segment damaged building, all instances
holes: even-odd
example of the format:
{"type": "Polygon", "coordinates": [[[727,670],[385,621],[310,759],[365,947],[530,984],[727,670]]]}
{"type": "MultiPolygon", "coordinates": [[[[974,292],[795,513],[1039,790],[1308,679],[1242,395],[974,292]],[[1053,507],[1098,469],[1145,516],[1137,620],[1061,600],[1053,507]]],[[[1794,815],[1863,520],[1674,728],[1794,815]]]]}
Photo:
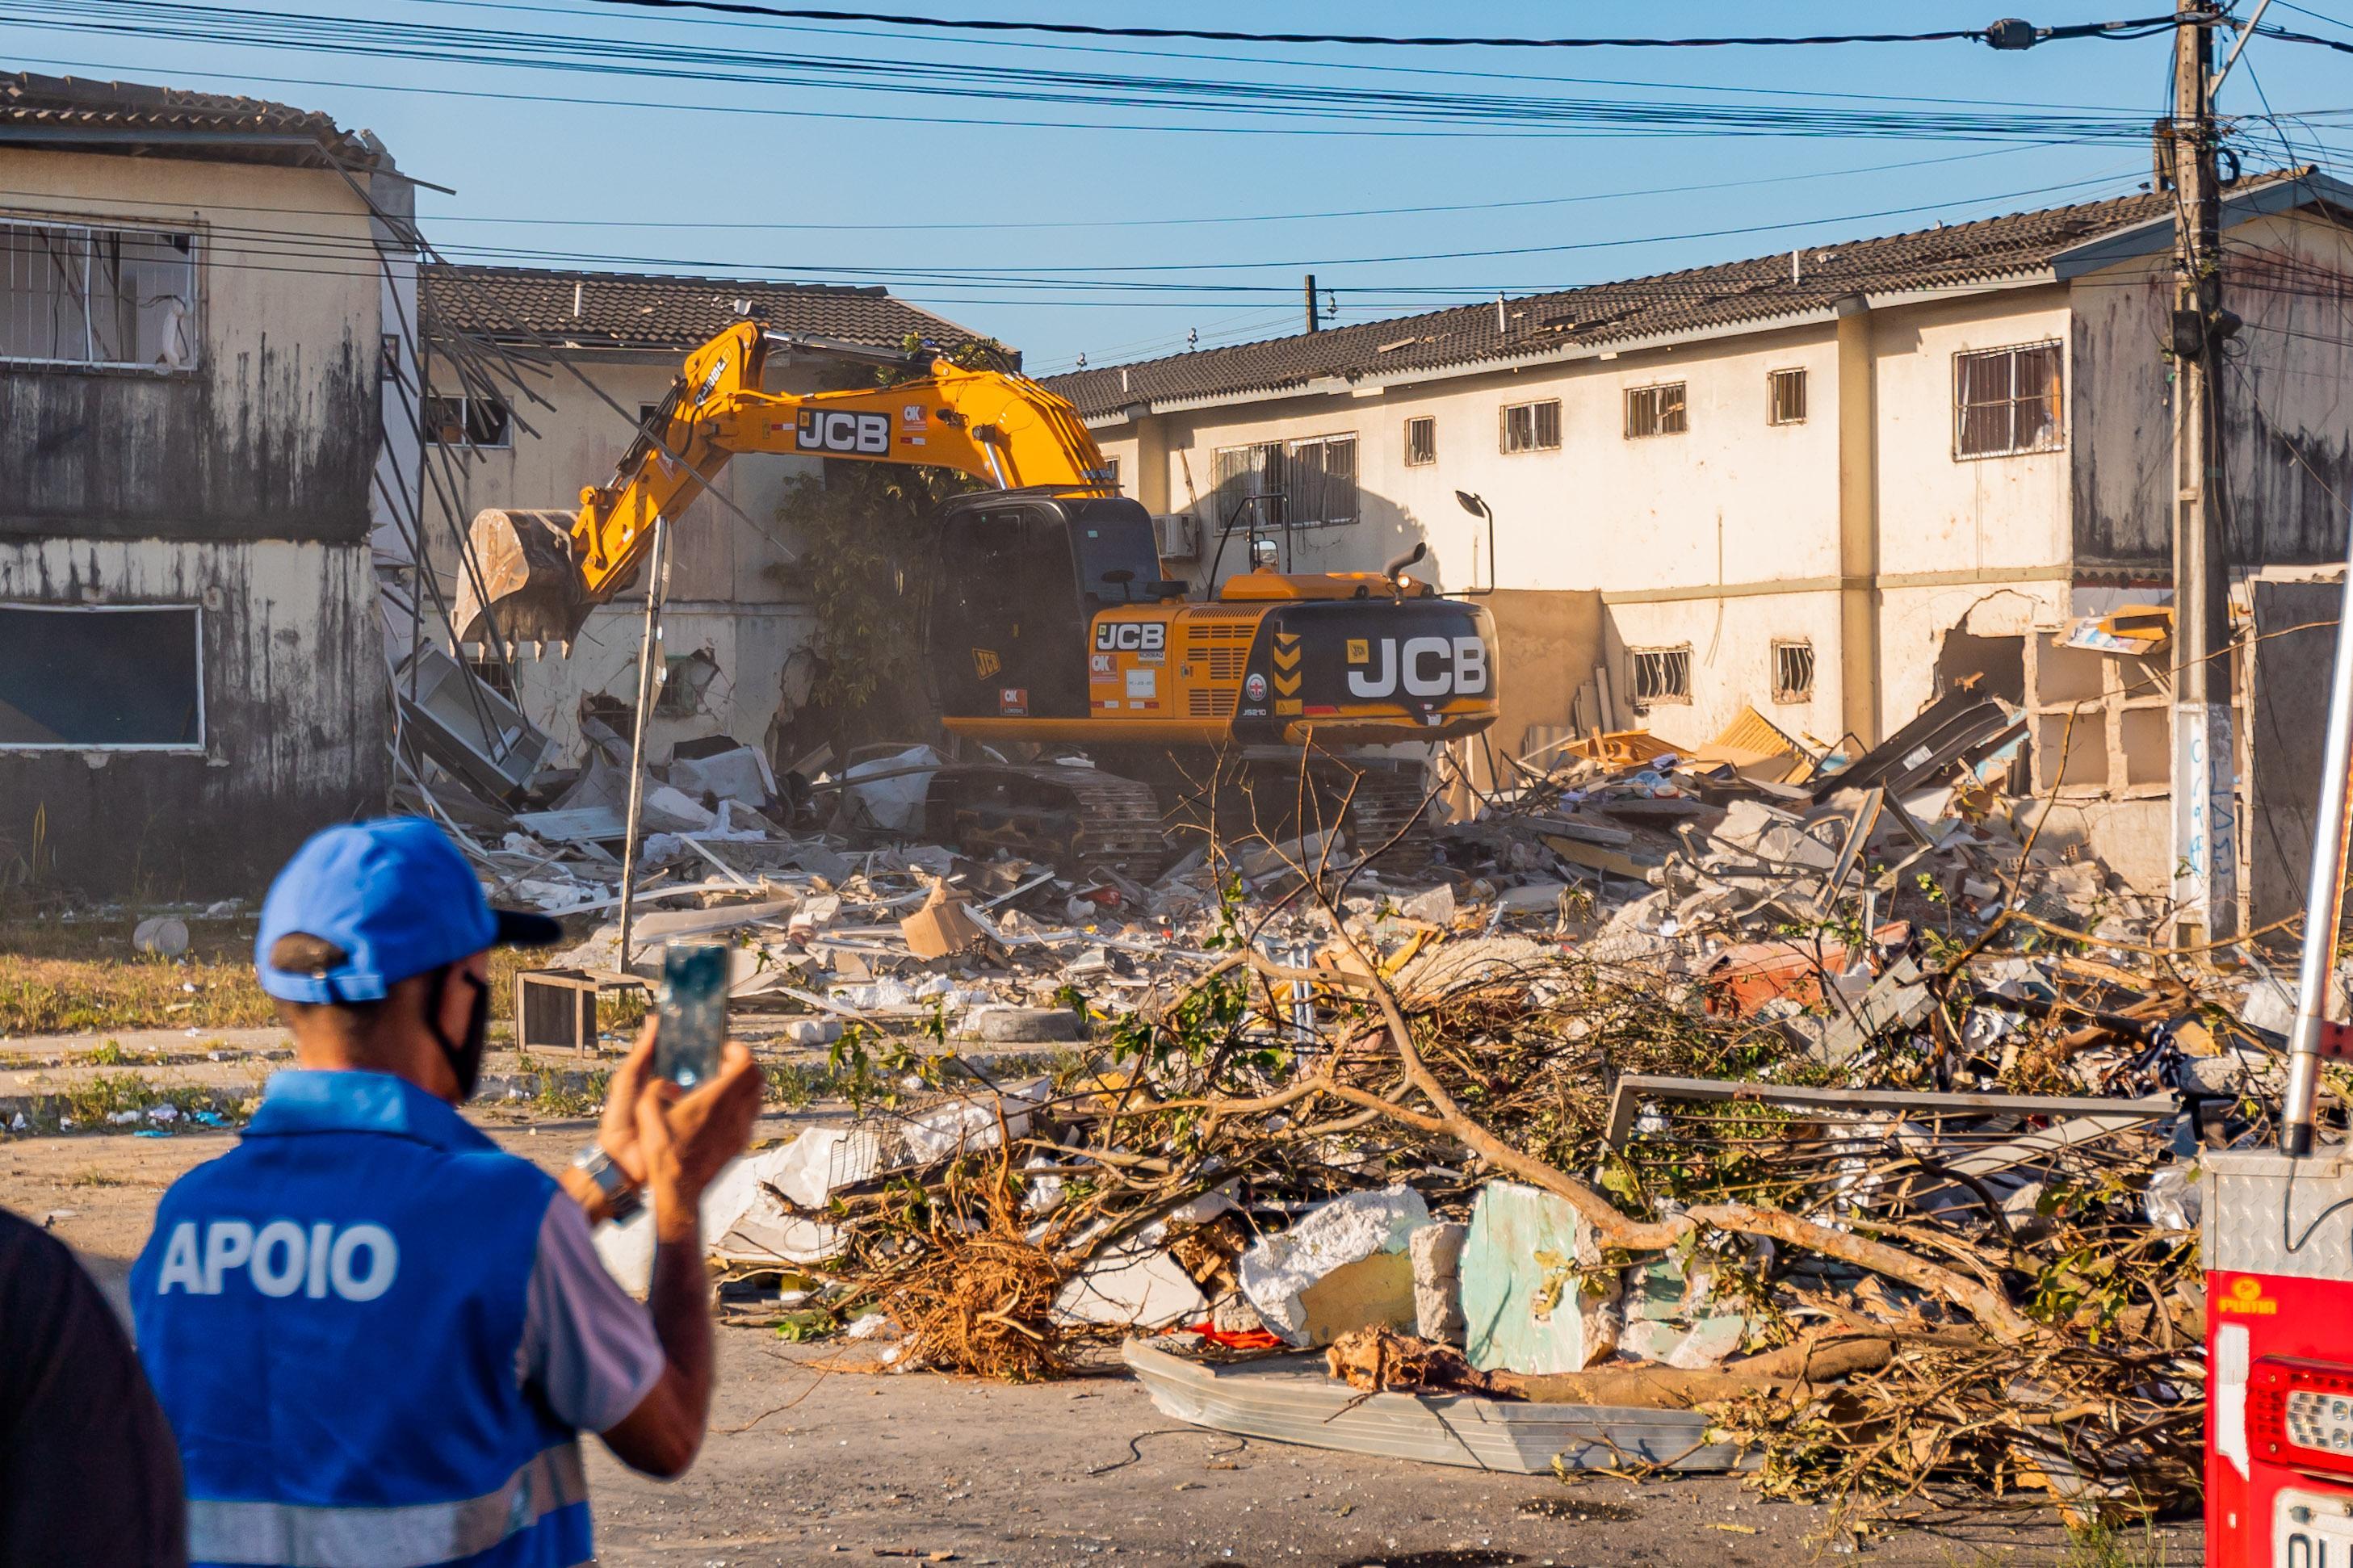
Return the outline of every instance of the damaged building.
{"type": "Polygon", "coordinates": [[[99,896],[250,894],[308,832],[384,802],[389,735],[383,642],[370,547],[388,354],[386,218],[410,210],[409,188],[379,142],[313,112],[247,98],[22,74],[0,78],[0,862],[15,879],[99,896]]]}
{"type": "MultiPolygon", "coordinates": [[[[575,508],[582,487],[607,482],[642,421],[662,401],[687,354],[740,319],[754,317],[776,331],[895,351],[912,339],[950,347],[977,334],[872,288],[437,264],[424,268],[421,286],[428,343],[506,356],[530,370],[516,381],[464,373],[446,352],[428,353],[424,500],[431,569],[453,595],[460,566],[455,542],[475,513],[488,508],[575,508]]],[[[808,698],[814,669],[806,649],[816,620],[779,507],[793,479],[822,478],[823,460],[776,455],[737,457],[678,521],[664,610],[665,671],[648,731],[648,756],[660,764],[679,742],[724,735],[765,751],[808,698]]],[[[479,647],[469,650],[476,673],[511,695],[559,758],[578,753],[583,704],[613,711],[634,700],[644,601],[642,581],[592,613],[572,649],[522,647],[510,667],[479,647]]],[[[843,361],[819,353],[773,353],[770,391],[811,391],[842,384],[843,361]]]]}
{"type": "MultiPolygon", "coordinates": [[[[1820,747],[1879,742],[1957,679],[2032,710],[2028,781],[2070,804],[2057,819],[2137,886],[2160,887],[2168,875],[2169,674],[2164,648],[2090,620],[2169,598],[2172,195],[2141,194],[1056,376],[1126,477],[1125,491],[1162,518],[1163,550],[1198,580],[1242,570],[1254,522],[1296,571],[1376,569],[1419,543],[1430,552],[1417,570],[1450,590],[1493,586],[1505,712],[1486,744],[1516,754],[1570,731],[1637,725],[1687,749],[1757,717],[1820,747]]],[[[2224,193],[2225,304],[2243,321],[2222,384],[2232,528],[2242,599],[2340,563],[2353,432],[2341,313],[2353,277],[2353,188],[2306,169],[2239,179],[2224,193]]]]}

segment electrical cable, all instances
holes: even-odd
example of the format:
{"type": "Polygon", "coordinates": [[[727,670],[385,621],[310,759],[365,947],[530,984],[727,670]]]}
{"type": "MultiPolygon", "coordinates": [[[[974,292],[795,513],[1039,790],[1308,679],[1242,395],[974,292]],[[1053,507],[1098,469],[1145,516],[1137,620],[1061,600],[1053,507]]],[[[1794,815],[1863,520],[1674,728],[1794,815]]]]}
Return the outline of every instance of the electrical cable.
{"type": "MultiPolygon", "coordinates": [[[[1128,26],[996,19],[956,19],[899,14],[777,7],[738,0],[597,0],[602,4],[814,21],[872,23],[913,28],[987,32],[1020,32],[1097,37],[1197,40],[1292,45],[1324,44],[1357,47],[1591,48],[1767,47],[1966,41],[1988,42],[1988,28],[1957,28],[1913,33],[1688,37],[1545,37],[1479,36],[1397,36],[1316,33],[1265,33],[1222,29],[1128,26]]],[[[2035,41],[2096,37],[2139,37],[2177,25],[2175,16],[2034,29],[2035,41]]]]}
{"type": "Polygon", "coordinates": [[[784,86],[1073,107],[1155,110],[1250,120],[1259,130],[1289,129],[1264,122],[1302,120],[1376,121],[1380,126],[1350,134],[1431,134],[1401,127],[1478,127],[1489,133],[1596,135],[1637,127],[1645,134],[1920,136],[1947,139],[2140,139],[2147,128],[2136,115],[2036,106],[2027,112],[1875,110],[1372,89],[1178,76],[1152,77],[945,62],[820,56],[248,9],[154,0],[23,0],[10,18],[20,26],[119,37],[652,79],[784,86]]]}

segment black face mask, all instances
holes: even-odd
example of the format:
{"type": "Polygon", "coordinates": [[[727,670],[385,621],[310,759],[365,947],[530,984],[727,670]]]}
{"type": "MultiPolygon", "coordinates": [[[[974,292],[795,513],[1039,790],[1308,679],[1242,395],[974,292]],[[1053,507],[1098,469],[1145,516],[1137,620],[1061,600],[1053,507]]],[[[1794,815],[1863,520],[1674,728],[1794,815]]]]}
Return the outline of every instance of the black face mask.
{"type": "Polygon", "coordinates": [[[427,1023],[457,1079],[460,1102],[470,1100],[477,1090],[486,1047],[491,987],[454,965],[444,968],[431,995],[427,1023]],[[473,994],[463,1040],[452,1040],[442,1029],[441,1019],[448,985],[453,976],[472,987],[473,994]]]}

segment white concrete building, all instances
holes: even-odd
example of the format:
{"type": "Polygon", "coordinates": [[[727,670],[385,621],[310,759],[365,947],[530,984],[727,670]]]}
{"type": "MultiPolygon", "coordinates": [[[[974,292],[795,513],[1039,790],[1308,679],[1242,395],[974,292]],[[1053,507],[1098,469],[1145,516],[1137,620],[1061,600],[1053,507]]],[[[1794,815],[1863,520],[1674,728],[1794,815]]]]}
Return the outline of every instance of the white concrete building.
{"type": "Polygon", "coordinates": [[[375,482],[388,447],[383,401],[388,285],[400,258],[385,253],[382,213],[407,205],[407,185],[381,143],[315,112],[250,98],[26,74],[0,76],[0,859],[47,884],[98,896],[253,896],[305,836],[334,821],[385,806],[390,729],[385,651],[370,547],[375,482]]]}
{"type": "MultiPolygon", "coordinates": [[[[1824,742],[1878,740],[1963,675],[2039,710],[2032,779],[2070,797],[2140,803],[2099,814],[2099,848],[2136,880],[2164,881],[2168,755],[2164,654],[2145,665],[2057,645],[2050,634],[2078,616],[2169,594],[2171,195],[2145,194],[1058,376],[1141,502],[1198,522],[1197,577],[1208,574],[1221,528],[1259,512],[1280,517],[1295,569],[1366,569],[1426,542],[1425,572],[1451,590],[1495,583],[1506,718],[1492,742],[1516,751],[1529,728],[1638,722],[1680,746],[1705,742],[1753,706],[1786,731],[1824,742]],[[1457,490],[1482,496],[1495,516],[1493,560],[1484,523],[1457,504],[1457,490]],[[2067,709],[2080,708],[2063,779],[2057,752],[2067,709]],[[1570,604],[1599,596],[1589,646],[1570,604]]],[[[2334,496],[2353,494],[2353,188],[2307,170],[2242,179],[2226,194],[2224,303],[2245,321],[2222,374],[2237,571],[2342,562],[2347,520],[2334,496]]],[[[1217,572],[1243,565],[1239,532],[1217,572]]]]}

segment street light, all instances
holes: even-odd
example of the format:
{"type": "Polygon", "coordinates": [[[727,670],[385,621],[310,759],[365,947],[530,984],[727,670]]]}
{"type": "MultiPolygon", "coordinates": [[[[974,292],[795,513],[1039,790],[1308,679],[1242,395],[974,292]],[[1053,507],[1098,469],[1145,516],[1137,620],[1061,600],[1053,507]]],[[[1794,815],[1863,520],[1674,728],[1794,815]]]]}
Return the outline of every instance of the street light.
{"type": "Polygon", "coordinates": [[[1485,520],[1488,526],[1490,583],[1488,588],[1483,590],[1473,588],[1465,591],[1467,596],[1483,596],[1494,591],[1496,577],[1495,536],[1493,513],[1483,499],[1474,492],[1457,489],[1455,495],[1458,502],[1467,513],[1485,520]]]}

